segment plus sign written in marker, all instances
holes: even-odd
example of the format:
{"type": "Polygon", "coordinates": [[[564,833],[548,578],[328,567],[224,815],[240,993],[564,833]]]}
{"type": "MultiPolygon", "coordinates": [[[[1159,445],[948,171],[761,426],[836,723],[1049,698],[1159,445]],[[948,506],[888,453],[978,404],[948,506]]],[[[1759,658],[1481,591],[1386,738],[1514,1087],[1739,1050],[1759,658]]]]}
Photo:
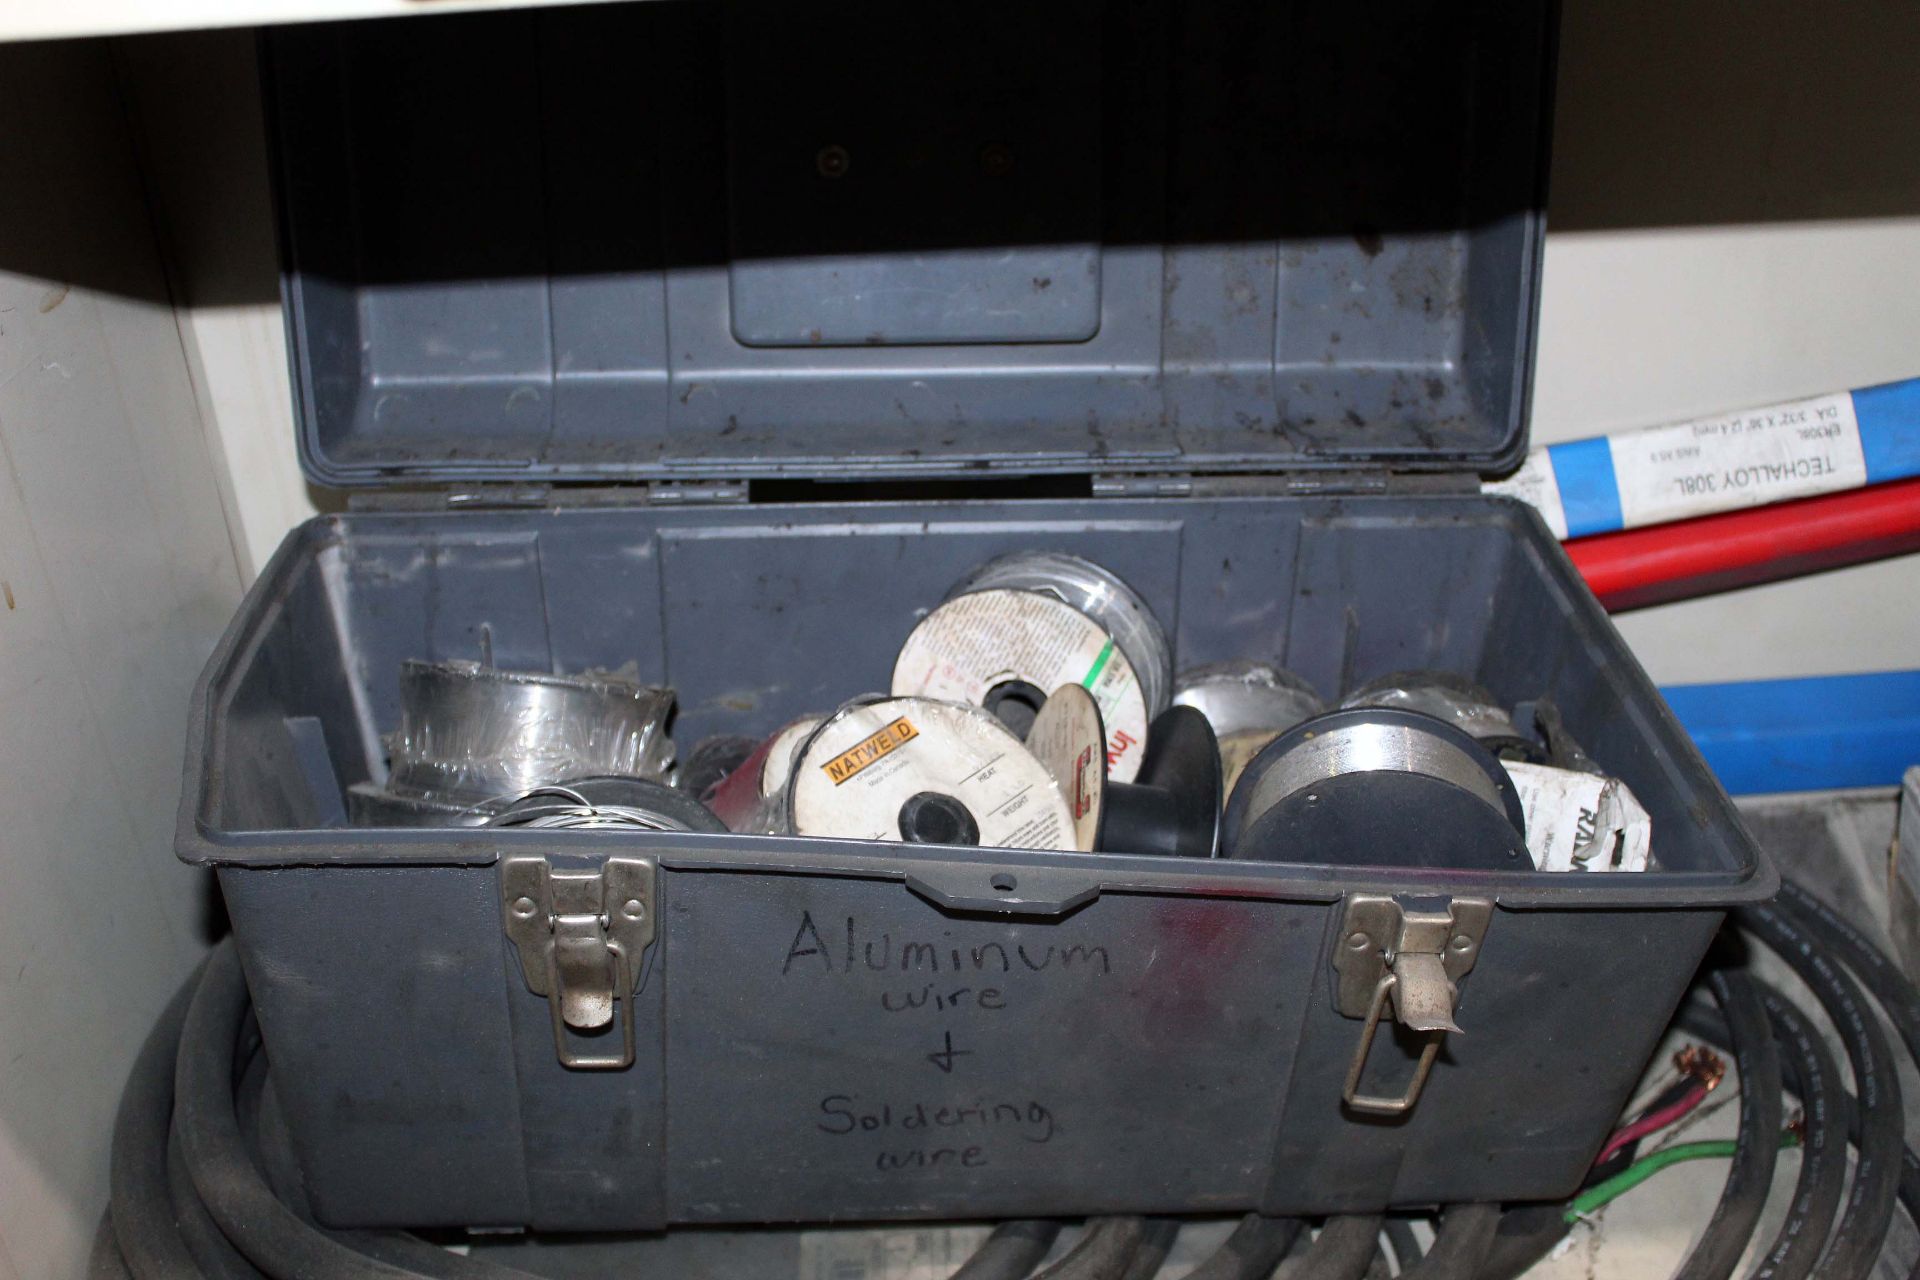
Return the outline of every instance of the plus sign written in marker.
{"type": "Polygon", "coordinates": [[[955,1048],[950,1030],[943,1033],[944,1049],[930,1053],[925,1057],[944,1073],[951,1074],[954,1067],[954,1060],[959,1057],[971,1055],[974,1051],[955,1048]]]}

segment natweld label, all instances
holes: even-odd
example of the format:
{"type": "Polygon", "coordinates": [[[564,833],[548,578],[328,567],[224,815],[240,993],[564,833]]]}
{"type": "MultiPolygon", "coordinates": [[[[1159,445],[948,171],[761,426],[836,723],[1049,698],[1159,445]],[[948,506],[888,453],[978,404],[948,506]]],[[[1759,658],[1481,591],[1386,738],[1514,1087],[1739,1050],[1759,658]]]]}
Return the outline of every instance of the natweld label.
{"type": "Polygon", "coordinates": [[[820,767],[837,787],[871,765],[918,736],[918,732],[909,720],[902,716],[820,767]]]}

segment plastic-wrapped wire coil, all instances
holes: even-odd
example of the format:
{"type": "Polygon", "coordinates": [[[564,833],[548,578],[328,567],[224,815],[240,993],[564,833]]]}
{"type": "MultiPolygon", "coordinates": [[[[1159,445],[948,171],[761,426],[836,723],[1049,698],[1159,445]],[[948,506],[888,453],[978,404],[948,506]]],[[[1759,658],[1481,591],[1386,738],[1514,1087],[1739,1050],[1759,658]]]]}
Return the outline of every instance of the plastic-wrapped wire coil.
{"type": "Polygon", "coordinates": [[[675,753],[666,729],[674,704],[673,691],[610,675],[563,675],[507,671],[465,661],[435,662],[409,660],[401,666],[401,725],[389,742],[392,760],[387,790],[397,795],[467,803],[520,794],[571,777],[617,775],[659,779],[667,772],[675,753]]]}
{"type": "Polygon", "coordinates": [[[1149,719],[1170,706],[1173,685],[1172,650],[1161,622],[1137,591],[1110,570],[1084,558],[1061,552],[1023,551],[995,558],[970,572],[950,590],[947,598],[990,589],[1024,590],[1051,595],[1094,619],[1111,635],[1132,664],[1142,684],[1149,719]]]}
{"type": "MultiPolygon", "coordinates": [[[[1743,1093],[1740,1138],[1720,1207],[1679,1274],[1697,1278],[1729,1275],[1758,1219],[1778,1134],[1783,1076],[1805,1107],[1808,1149],[1788,1217],[1754,1273],[1778,1280],[1803,1280],[1819,1262],[1821,1276],[1865,1276],[1885,1239],[1896,1183],[1911,1209],[1920,1208],[1920,1161],[1904,1150],[1891,1049],[1851,974],[1866,980],[1913,1050],[1920,1051],[1920,997],[1875,946],[1805,891],[1791,890],[1781,904],[1743,914],[1757,937],[1794,966],[1846,1044],[1860,1098],[1849,1108],[1835,1066],[1806,1016],[1782,994],[1755,984],[1721,960],[1709,978],[1720,1012],[1684,1006],[1681,1024],[1728,1047],[1739,1060],[1743,1093]],[[1846,1172],[1836,1149],[1822,1141],[1844,1127],[1859,1157],[1838,1224],[1827,1232],[1846,1172]]],[[[115,1121],[109,1226],[97,1243],[90,1275],[176,1280],[200,1276],[375,1280],[517,1280],[525,1274],[478,1257],[462,1257],[397,1233],[333,1232],[315,1226],[278,1193],[261,1166],[267,1103],[240,1100],[264,1081],[236,952],[224,942],[171,1002],[140,1051],[115,1121]]],[[[1401,1270],[1409,1277],[1512,1276],[1566,1231],[1560,1205],[1527,1205],[1498,1214],[1490,1205],[1446,1209],[1432,1251],[1401,1270]]],[[[1040,1274],[1050,1280],[1145,1280],[1169,1236],[1167,1220],[1118,1217],[1093,1221],[1072,1250],[1040,1274]]],[[[1290,1264],[1293,1280],[1360,1277],[1375,1258],[1383,1222],[1377,1215],[1330,1218],[1306,1253],[1290,1264]]],[[[1260,1280],[1292,1245],[1300,1224],[1253,1216],[1193,1274],[1201,1280],[1260,1280]]],[[[1024,1220],[1003,1225],[954,1280],[1021,1280],[1046,1254],[1057,1225],[1024,1220]]]]}
{"type": "Polygon", "coordinates": [[[1374,707],[1418,711],[1454,724],[1502,756],[1539,762],[1544,756],[1541,746],[1519,730],[1513,717],[1485,687],[1454,673],[1436,670],[1394,672],[1362,684],[1344,696],[1340,708],[1374,707]]]}
{"type": "Polygon", "coordinates": [[[722,832],[727,829],[704,805],[684,792],[657,782],[625,777],[578,778],[537,788],[513,801],[486,823],[492,827],[523,827],[572,830],[615,829],[696,832],[722,832]]]}

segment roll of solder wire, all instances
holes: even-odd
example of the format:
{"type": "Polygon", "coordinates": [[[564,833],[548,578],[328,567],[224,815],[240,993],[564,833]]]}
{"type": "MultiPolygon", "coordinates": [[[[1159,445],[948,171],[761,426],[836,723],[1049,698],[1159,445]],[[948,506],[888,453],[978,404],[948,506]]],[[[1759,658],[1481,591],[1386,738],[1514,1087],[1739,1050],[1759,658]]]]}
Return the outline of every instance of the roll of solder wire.
{"type": "MultiPolygon", "coordinates": [[[[1814,895],[1790,883],[1783,898],[1728,922],[1727,942],[1769,946],[1792,966],[1848,1051],[1857,1098],[1836,1094],[1840,1080],[1799,1001],[1750,980],[1733,944],[1709,960],[1701,999],[1683,1005],[1679,1024],[1729,1049],[1739,1066],[1742,1096],[1732,1170],[1717,1208],[1677,1273],[1687,1280],[1726,1280],[1761,1219],[1786,1088],[1806,1104],[1800,1121],[1810,1154],[1844,1139],[1858,1154],[1842,1205],[1831,1159],[1813,1171],[1826,1189],[1795,1197],[1755,1273],[1776,1280],[1865,1278],[1885,1246],[1896,1196],[1911,1215],[1920,1207],[1920,1159],[1901,1149],[1903,1106],[1891,1049],[1861,986],[1878,1000],[1910,1054],[1920,1063],[1920,995],[1878,948],[1814,895]]],[[[275,1192],[260,1148],[262,1123],[246,1123],[239,1095],[261,1079],[244,980],[232,942],[223,942],[180,990],[145,1041],[121,1100],[112,1141],[109,1218],[97,1240],[90,1275],[157,1280],[265,1276],[272,1280],[523,1280],[529,1274],[490,1260],[480,1245],[467,1257],[398,1232],[334,1231],[317,1226],[275,1192]]],[[[1512,1277],[1549,1251],[1580,1220],[1577,1202],[1445,1208],[1431,1251],[1400,1271],[1410,1277],[1512,1277]]],[[[1165,1239],[1165,1219],[1092,1219],[1074,1247],[1039,1274],[1047,1280],[1137,1280],[1151,1272],[1165,1239]]],[[[1377,1256],[1383,1220],[1371,1214],[1328,1218],[1310,1248],[1291,1262],[1290,1280],[1358,1279],[1377,1256]]],[[[1220,1249],[1191,1273],[1200,1280],[1265,1280],[1301,1234],[1300,1221],[1249,1215],[1220,1249]]],[[[1043,1261],[1061,1225],[1030,1219],[1001,1225],[953,1280],[1021,1280],[1043,1261]]]]}
{"type": "Polygon", "coordinates": [[[1226,806],[1223,854],[1231,858],[1358,865],[1498,870],[1531,869],[1521,803],[1510,777],[1491,752],[1461,729],[1421,712],[1368,707],[1327,713],[1303,722],[1274,740],[1247,765],[1226,806]]]}

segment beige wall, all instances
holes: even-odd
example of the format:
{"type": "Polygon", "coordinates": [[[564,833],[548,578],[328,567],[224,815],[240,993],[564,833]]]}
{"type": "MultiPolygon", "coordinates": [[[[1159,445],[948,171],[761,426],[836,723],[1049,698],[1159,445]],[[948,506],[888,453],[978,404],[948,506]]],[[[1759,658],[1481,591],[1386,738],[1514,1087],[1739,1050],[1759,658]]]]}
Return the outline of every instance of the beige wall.
{"type": "Polygon", "coordinates": [[[190,686],[238,601],[242,580],[165,285],[106,48],[101,44],[0,47],[0,349],[0,840],[0,1279],[76,1276],[105,1200],[108,1137],[113,1109],[133,1056],[159,1008],[205,945],[208,880],[174,860],[171,847],[190,686]]]}

